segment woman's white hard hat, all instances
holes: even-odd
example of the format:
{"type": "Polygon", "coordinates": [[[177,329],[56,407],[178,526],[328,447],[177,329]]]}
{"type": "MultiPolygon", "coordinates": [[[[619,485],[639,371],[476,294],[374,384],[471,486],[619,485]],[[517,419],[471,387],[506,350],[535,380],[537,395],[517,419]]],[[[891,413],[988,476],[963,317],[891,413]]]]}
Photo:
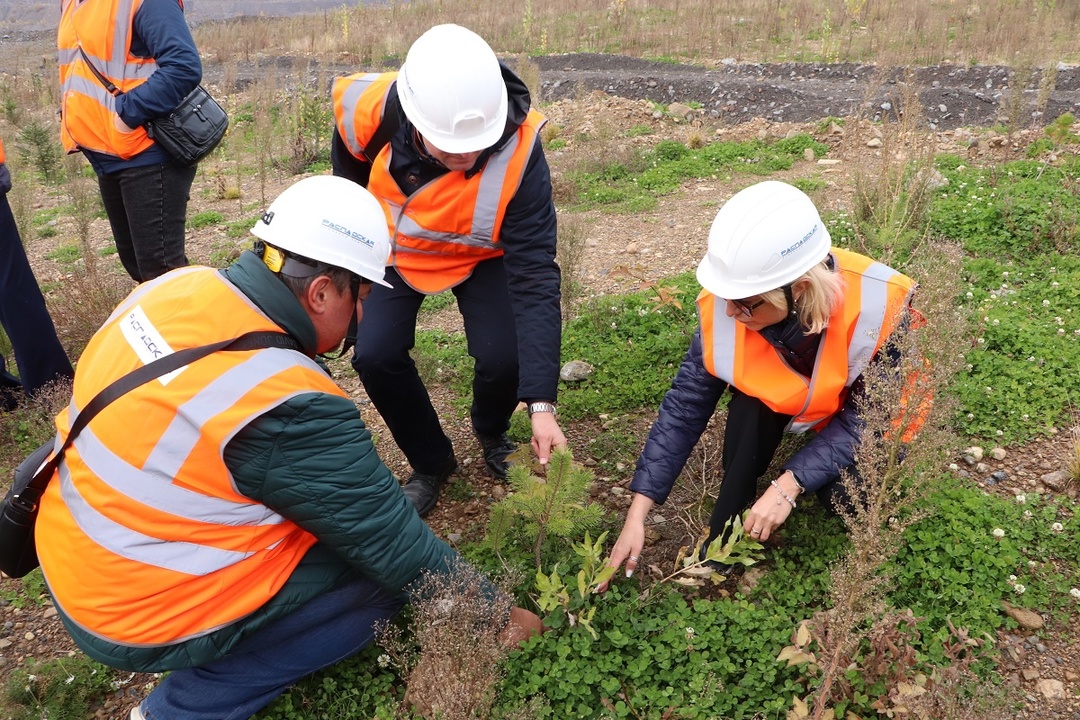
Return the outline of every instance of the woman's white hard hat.
{"type": "Polygon", "coordinates": [[[407,118],[430,144],[443,152],[455,154],[476,152],[494,145],[504,133],[508,109],[507,91],[498,59],[488,44],[477,33],[455,24],[444,24],[430,28],[413,43],[400,70],[397,81],[398,95],[407,118]]]}
{"type": "Polygon", "coordinates": [[[347,270],[369,281],[391,287],[383,278],[390,251],[387,218],[380,203],[369,191],[352,181],[337,176],[314,176],[300,180],[281,193],[251,230],[252,234],[274,247],[316,261],[347,270]]]}
{"type": "Polygon", "coordinates": [[[831,238],[812,200],[797,187],[778,181],[763,181],[738,192],[719,209],[710,229],[707,252],[697,269],[696,278],[706,290],[723,299],[743,299],[777,289],[793,282],[827,257],[831,246],[831,238]]]}

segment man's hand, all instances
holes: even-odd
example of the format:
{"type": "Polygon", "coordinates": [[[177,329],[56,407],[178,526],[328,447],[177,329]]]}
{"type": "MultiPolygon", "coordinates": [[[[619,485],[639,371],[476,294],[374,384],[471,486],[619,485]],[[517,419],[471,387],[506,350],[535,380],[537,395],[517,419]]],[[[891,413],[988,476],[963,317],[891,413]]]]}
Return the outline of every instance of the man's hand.
{"type": "Polygon", "coordinates": [[[552,450],[566,448],[567,440],[556,419],[554,414],[550,412],[536,412],[530,418],[533,434],[531,445],[542,466],[546,465],[549,461],[552,450]]]}
{"type": "Polygon", "coordinates": [[[501,634],[501,640],[505,645],[512,646],[520,645],[534,635],[541,635],[546,629],[537,615],[523,608],[513,607],[510,613],[510,619],[501,634]]]}

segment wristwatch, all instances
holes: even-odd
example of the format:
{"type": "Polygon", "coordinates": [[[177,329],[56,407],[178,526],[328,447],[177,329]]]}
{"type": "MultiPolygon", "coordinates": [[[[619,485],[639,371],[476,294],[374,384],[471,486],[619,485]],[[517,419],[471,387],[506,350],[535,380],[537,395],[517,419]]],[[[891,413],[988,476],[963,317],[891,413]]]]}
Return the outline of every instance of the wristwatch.
{"type": "Polygon", "coordinates": [[[546,401],[535,401],[528,404],[528,414],[530,419],[534,413],[541,412],[549,412],[555,415],[556,413],[556,407],[554,403],[546,401]]]}

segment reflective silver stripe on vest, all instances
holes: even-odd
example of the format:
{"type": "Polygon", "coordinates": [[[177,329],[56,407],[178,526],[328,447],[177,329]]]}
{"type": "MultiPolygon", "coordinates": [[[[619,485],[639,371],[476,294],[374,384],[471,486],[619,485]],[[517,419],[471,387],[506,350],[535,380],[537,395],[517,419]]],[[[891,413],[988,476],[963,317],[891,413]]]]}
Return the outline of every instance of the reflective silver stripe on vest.
{"type": "MultiPolygon", "coordinates": [[[[504,185],[507,179],[509,165],[520,142],[520,133],[513,136],[504,147],[489,158],[480,176],[478,191],[472,215],[471,230],[469,234],[462,234],[440,231],[423,227],[410,217],[401,215],[402,206],[388,202],[394,217],[398,218],[397,229],[400,234],[419,239],[485,249],[492,248],[495,226],[504,185]]],[[[398,245],[397,252],[419,254],[442,254],[437,251],[423,251],[398,245]]],[[[416,198],[426,188],[419,188],[409,199],[416,198]]]]}
{"type": "MultiPolygon", "coordinates": [[[[362,155],[366,157],[365,148],[360,142],[356,134],[356,115],[358,104],[362,95],[381,74],[375,73],[369,73],[350,82],[342,96],[342,115],[341,124],[345,132],[343,138],[353,155],[358,157],[362,155]]],[[[380,115],[381,119],[385,111],[386,95],[384,94],[380,115]]],[[[368,157],[369,161],[374,159],[368,157]]]]}
{"type": "Polygon", "coordinates": [[[269,348],[260,351],[244,362],[234,367],[217,378],[190,400],[177,409],[177,413],[146,461],[144,469],[170,478],[176,475],[202,436],[201,428],[216,416],[234,405],[245,395],[274,375],[301,364],[306,364],[313,372],[322,372],[314,362],[299,353],[277,348],[269,348]]]}
{"type": "MultiPolygon", "coordinates": [[[[133,23],[132,8],[137,0],[119,0],[116,9],[116,22],[113,29],[112,50],[112,57],[100,57],[82,48],[99,73],[117,84],[117,80],[149,78],[159,67],[154,60],[129,62],[128,54],[129,38],[133,23]]],[[[100,97],[95,93],[85,91],[77,85],[75,73],[69,73],[61,92],[75,90],[100,101],[100,97]]],[[[58,51],[59,64],[64,65],[82,58],[78,48],[65,48],[58,51]]],[[[107,95],[111,96],[96,78],[91,78],[92,82],[107,95]]],[[[102,103],[111,111],[115,111],[113,104],[102,103]]]]}
{"type": "Polygon", "coordinates": [[[136,532],[109,519],[88,504],[72,483],[66,463],[60,466],[61,493],[65,504],[82,530],[97,543],[114,554],[145,564],[191,575],[205,575],[231,566],[254,554],[223,550],[193,543],[178,541],[165,541],[136,532]]]}
{"type": "Polygon", "coordinates": [[[888,306],[888,282],[897,272],[890,267],[874,261],[861,276],[861,302],[860,313],[853,332],[848,350],[848,371],[846,387],[850,386],[865,370],[877,349],[888,306]]]}
{"type": "Polygon", "coordinates": [[[109,93],[102,84],[95,79],[90,79],[71,73],[64,85],[64,92],[75,92],[92,98],[111,112],[115,112],[116,97],[109,93]]]}
{"type": "Polygon", "coordinates": [[[736,321],[726,315],[726,302],[715,296],[713,302],[713,321],[714,337],[713,356],[715,373],[718,378],[730,384],[733,384],[735,357],[735,341],[736,321]]]}

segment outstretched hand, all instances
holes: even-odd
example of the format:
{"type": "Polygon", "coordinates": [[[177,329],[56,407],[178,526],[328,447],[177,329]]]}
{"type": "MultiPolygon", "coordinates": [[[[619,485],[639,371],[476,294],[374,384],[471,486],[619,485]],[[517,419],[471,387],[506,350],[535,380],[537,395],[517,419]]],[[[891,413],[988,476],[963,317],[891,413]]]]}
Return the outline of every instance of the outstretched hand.
{"type": "Polygon", "coordinates": [[[541,465],[546,465],[553,450],[565,449],[567,445],[567,440],[556,419],[554,414],[549,412],[537,412],[530,417],[533,434],[531,445],[541,465]]]}

